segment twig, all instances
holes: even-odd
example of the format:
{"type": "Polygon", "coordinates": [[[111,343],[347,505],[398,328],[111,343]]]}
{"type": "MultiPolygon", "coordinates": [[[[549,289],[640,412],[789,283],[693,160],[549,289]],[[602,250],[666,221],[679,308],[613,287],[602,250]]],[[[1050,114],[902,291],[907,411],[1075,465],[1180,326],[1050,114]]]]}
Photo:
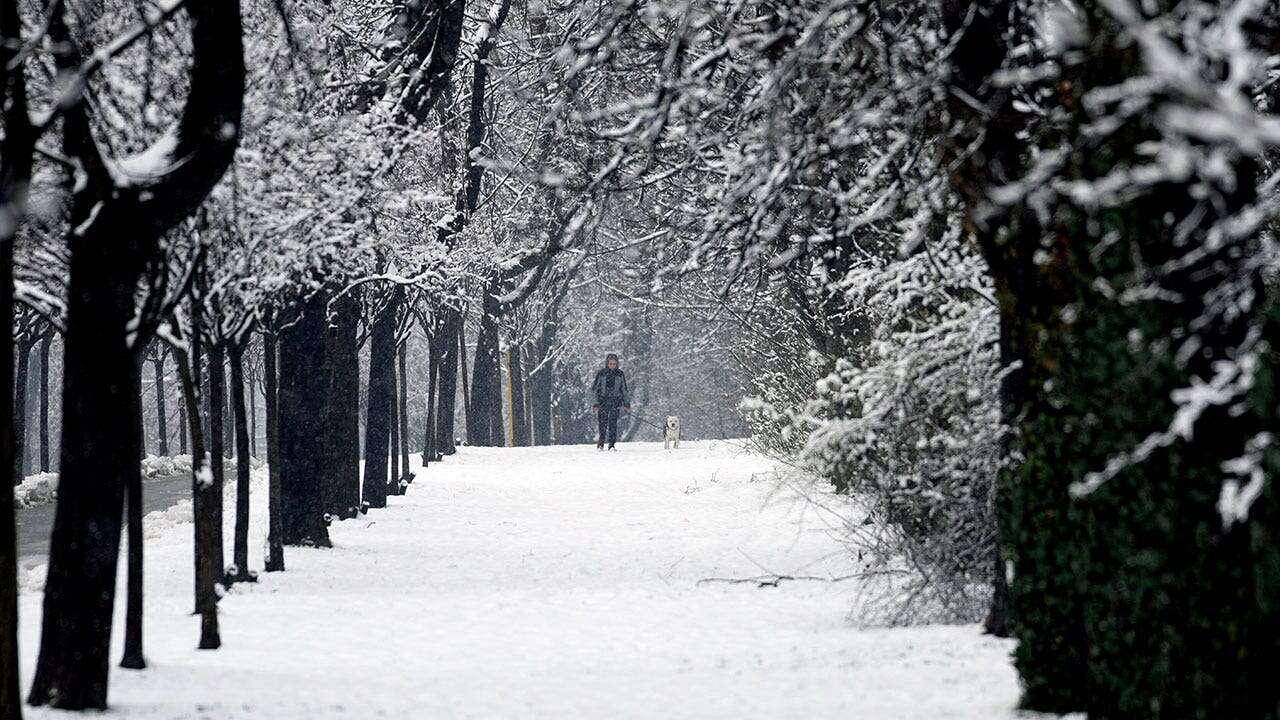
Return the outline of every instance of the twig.
{"type": "Polygon", "coordinates": [[[814,581],[832,583],[837,583],[852,579],[865,578],[869,573],[856,573],[851,575],[835,576],[788,575],[772,574],[741,578],[732,578],[712,577],[699,579],[695,585],[700,585],[713,583],[736,584],[756,584],[758,588],[771,587],[778,587],[782,581],[814,581]]]}

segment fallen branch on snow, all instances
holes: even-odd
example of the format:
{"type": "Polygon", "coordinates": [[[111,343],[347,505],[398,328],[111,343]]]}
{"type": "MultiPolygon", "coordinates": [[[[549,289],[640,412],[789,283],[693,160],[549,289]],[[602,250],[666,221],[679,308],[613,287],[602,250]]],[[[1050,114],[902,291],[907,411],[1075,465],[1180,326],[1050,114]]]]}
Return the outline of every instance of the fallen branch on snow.
{"type": "Polygon", "coordinates": [[[789,575],[771,574],[741,578],[727,578],[717,577],[703,578],[697,581],[696,585],[715,583],[734,584],[756,584],[758,588],[771,587],[778,587],[782,581],[815,581],[833,583],[843,582],[847,580],[865,577],[866,572],[840,576],[826,576],[789,575]]]}

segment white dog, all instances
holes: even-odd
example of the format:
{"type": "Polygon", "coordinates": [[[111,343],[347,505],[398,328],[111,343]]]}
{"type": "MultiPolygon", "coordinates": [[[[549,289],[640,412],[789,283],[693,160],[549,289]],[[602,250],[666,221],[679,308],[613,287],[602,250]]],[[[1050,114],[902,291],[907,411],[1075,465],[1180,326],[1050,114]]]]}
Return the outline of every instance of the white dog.
{"type": "Polygon", "coordinates": [[[673,446],[678,450],[680,439],[680,421],[678,416],[667,416],[664,431],[664,449],[669,449],[673,446]]]}

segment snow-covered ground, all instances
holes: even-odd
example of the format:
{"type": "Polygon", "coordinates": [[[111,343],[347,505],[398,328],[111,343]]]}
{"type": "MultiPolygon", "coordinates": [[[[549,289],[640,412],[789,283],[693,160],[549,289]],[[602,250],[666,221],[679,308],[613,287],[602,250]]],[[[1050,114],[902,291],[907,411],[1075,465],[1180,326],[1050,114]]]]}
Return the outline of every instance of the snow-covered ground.
{"type": "MultiPolygon", "coordinates": [[[[785,582],[778,587],[697,582],[706,577],[746,577],[768,572],[838,577],[851,569],[818,517],[777,487],[769,462],[725,444],[691,443],[678,451],[664,452],[659,444],[625,444],[618,453],[598,453],[591,447],[468,449],[419,475],[406,496],[391,499],[391,508],[331,527],[334,550],[287,549],[288,572],[261,576],[259,584],[235,587],[220,605],[222,650],[195,651],[199,621],[191,613],[190,507],[149,515],[147,527],[147,671],[112,670],[111,717],[180,719],[457,718],[741,718],[996,719],[1013,717],[1018,691],[1007,642],[985,638],[975,626],[863,630],[849,621],[851,583],[785,582]]],[[[38,641],[39,581],[29,582],[20,602],[24,681],[28,683],[38,641]]],[[[252,542],[257,570],[264,533],[263,473],[256,471],[252,542]]],[[[28,718],[69,717],[49,710],[29,710],[28,718]]],[[[227,507],[228,560],[233,515],[227,507]]]]}

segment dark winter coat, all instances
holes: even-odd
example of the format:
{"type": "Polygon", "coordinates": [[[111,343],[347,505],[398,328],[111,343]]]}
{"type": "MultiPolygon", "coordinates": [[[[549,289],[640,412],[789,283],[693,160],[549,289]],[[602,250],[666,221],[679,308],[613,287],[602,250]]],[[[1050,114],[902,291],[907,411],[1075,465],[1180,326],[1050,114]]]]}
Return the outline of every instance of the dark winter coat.
{"type": "Polygon", "coordinates": [[[620,369],[610,369],[606,367],[597,372],[592,387],[595,399],[595,403],[603,408],[615,408],[621,406],[629,406],[630,399],[624,372],[620,369]]]}

